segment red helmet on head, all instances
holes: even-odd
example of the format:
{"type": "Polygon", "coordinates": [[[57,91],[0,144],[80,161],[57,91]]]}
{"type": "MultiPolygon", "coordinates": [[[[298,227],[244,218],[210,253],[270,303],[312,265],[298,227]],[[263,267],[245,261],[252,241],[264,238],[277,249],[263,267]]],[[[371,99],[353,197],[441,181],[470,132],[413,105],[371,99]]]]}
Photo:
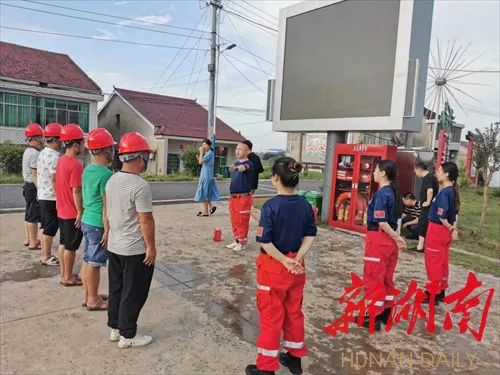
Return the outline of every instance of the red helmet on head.
{"type": "Polygon", "coordinates": [[[118,153],[121,154],[133,153],[144,152],[151,152],[148,142],[144,136],[137,132],[131,132],[123,135],[120,140],[118,153]]]}
{"type": "Polygon", "coordinates": [[[109,131],[103,128],[96,128],[89,132],[87,140],[87,147],[89,150],[93,150],[106,148],[113,147],[114,143],[112,136],[109,131]]]}
{"type": "Polygon", "coordinates": [[[43,133],[45,138],[58,138],[62,135],[61,134],[62,125],[58,123],[51,123],[46,125],[44,129],[44,133],[43,133]]]}
{"type": "Polygon", "coordinates": [[[84,134],[81,128],[76,124],[68,124],[64,126],[63,126],[61,130],[60,136],[60,140],[66,142],[74,140],[79,140],[84,139],[84,134]]]}
{"type": "Polygon", "coordinates": [[[24,134],[26,138],[36,137],[39,136],[43,136],[43,130],[41,126],[37,123],[32,123],[28,125],[27,125],[24,131],[24,134]]]}

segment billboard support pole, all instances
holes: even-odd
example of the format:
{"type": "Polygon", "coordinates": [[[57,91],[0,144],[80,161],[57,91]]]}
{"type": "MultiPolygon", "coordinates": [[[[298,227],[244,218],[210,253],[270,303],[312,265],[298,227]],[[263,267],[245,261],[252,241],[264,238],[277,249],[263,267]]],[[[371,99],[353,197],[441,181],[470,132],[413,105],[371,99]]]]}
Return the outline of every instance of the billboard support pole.
{"type": "Polygon", "coordinates": [[[328,223],[328,218],[330,214],[330,205],[332,182],[334,166],[334,157],[335,145],[339,143],[345,143],[346,141],[347,132],[327,132],[327,145],[326,154],[324,175],[322,208],[321,215],[321,219],[323,223],[328,223]]]}

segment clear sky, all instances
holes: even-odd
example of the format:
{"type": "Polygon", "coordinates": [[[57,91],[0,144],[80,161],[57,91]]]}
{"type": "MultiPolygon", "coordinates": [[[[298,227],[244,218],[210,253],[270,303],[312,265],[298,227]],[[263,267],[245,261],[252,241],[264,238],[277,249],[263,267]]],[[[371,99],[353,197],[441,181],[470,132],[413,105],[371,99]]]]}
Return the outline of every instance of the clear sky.
{"type": "MultiPolygon", "coordinates": [[[[1,26],[86,36],[93,39],[79,39],[5,29],[0,29],[0,40],[68,54],[97,82],[106,93],[112,92],[113,86],[135,90],[156,92],[175,96],[197,98],[199,103],[206,104],[208,100],[207,64],[208,34],[199,32],[209,28],[209,13],[204,1],[192,0],[158,1],[42,1],[38,2],[1,0],[0,15],[1,26]],[[145,44],[184,46],[184,50],[138,45],[105,42],[110,39],[130,41],[145,44]],[[30,8],[108,22],[101,23],[33,11],[16,7],[30,8]],[[59,7],[68,7],[133,19],[137,21],[84,13],[59,7]],[[158,31],[154,32],[131,28],[126,26],[138,27],[158,31]],[[154,22],[161,25],[146,24],[138,21],[154,22]],[[186,29],[169,28],[164,26],[178,26],[186,29]]],[[[276,59],[276,33],[248,23],[225,11],[220,24],[221,35],[228,41],[236,43],[237,47],[222,54],[220,69],[218,105],[265,110],[267,79],[274,77],[274,63],[276,59]]],[[[470,45],[464,57],[470,60],[479,58],[465,69],[500,71],[500,2],[496,0],[435,0],[431,48],[436,51],[438,37],[443,46],[456,38],[457,44],[470,45]]],[[[455,108],[456,120],[471,129],[482,127],[499,120],[500,86],[500,73],[481,73],[462,78],[459,88],[480,101],[476,101],[457,91],[458,98],[467,111],[455,108]]],[[[260,112],[234,111],[219,109],[217,115],[254,142],[257,151],[273,148],[285,148],[286,136],[281,133],[272,133],[271,124],[264,121],[264,114],[260,112]]],[[[242,1],[224,0],[223,4],[227,11],[243,15],[271,28],[277,28],[278,9],[291,5],[297,1],[246,0],[242,1]]]]}

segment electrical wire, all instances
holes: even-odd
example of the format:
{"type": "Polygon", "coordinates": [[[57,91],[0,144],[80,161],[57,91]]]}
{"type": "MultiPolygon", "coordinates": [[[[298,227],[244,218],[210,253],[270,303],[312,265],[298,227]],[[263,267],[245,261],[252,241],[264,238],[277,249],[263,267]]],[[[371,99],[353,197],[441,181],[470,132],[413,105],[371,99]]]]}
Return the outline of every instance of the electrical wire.
{"type": "Polygon", "coordinates": [[[236,71],[242,76],[253,86],[260,92],[265,94],[265,91],[257,86],[252,80],[251,80],[242,72],[225,56],[223,56],[236,71]]]}
{"type": "MultiPolygon", "coordinates": [[[[256,26],[260,26],[262,28],[270,30],[276,32],[278,32],[278,30],[272,27],[265,25],[254,20],[246,17],[242,15],[231,10],[229,10],[225,8],[221,10],[241,19],[256,26]]],[[[276,34],[273,34],[268,32],[269,34],[275,36],[276,38],[276,34]]],[[[267,30],[262,30],[265,31],[267,30]]]]}
{"type": "Polygon", "coordinates": [[[231,9],[235,11],[238,11],[242,13],[249,13],[258,18],[256,19],[262,22],[265,22],[276,28],[278,27],[278,26],[274,20],[270,21],[262,16],[263,15],[259,14],[252,10],[247,8],[241,4],[242,3],[235,1],[233,1],[229,4],[231,4],[231,9]],[[239,7],[235,9],[234,6],[235,6],[239,7]]]}
{"type": "MultiPolygon", "coordinates": [[[[103,39],[94,37],[79,35],[45,31],[28,29],[6,26],[0,25],[0,29],[4,29],[20,31],[33,33],[38,34],[56,35],[59,36],[75,38],[82,39],[86,39],[96,41],[109,42],[116,43],[137,45],[141,46],[154,47],[174,49],[190,49],[179,46],[175,46],[156,44],[135,42],[131,41],[115,39],[103,39]]],[[[207,49],[199,49],[203,51],[207,51],[207,49]]]]}
{"type": "Polygon", "coordinates": [[[235,57],[231,55],[226,56],[226,57],[232,59],[241,63],[247,66],[265,74],[266,76],[270,76],[270,74],[265,71],[246,62],[245,61],[235,57]]]}
{"type": "MultiPolygon", "coordinates": [[[[98,20],[90,18],[70,15],[38,9],[19,6],[11,4],[0,3],[1,6],[3,6],[21,9],[47,14],[60,16],[69,18],[82,20],[90,22],[105,24],[109,25],[129,28],[138,30],[151,32],[164,34],[177,36],[192,37],[185,34],[183,34],[172,32],[150,29],[137,26],[123,24],[110,22],[102,20],[98,20]]],[[[191,38],[198,38],[198,36],[194,36],[191,38]]]]}
{"type": "MultiPolygon", "coordinates": [[[[181,51],[179,49],[173,58],[170,62],[165,68],[153,85],[152,84],[151,90],[160,82],[166,73],[170,68],[172,66],[176,59],[179,55],[181,51]]],[[[206,10],[201,16],[195,25],[196,28],[204,17],[205,17],[205,22],[208,15],[208,13],[206,10]]],[[[189,36],[188,39],[187,37],[181,47],[185,47],[189,40],[189,36]]]]}
{"type": "Polygon", "coordinates": [[[55,8],[70,10],[88,14],[103,16],[118,19],[124,20],[132,22],[147,24],[164,27],[167,28],[171,28],[189,31],[194,31],[204,33],[204,30],[195,29],[184,27],[167,24],[159,23],[151,21],[142,20],[120,16],[104,13],[85,10],[64,6],[45,3],[43,2],[29,0],[25,0],[25,2],[43,5],[55,8]]]}
{"type": "Polygon", "coordinates": [[[267,15],[273,19],[277,21],[278,21],[278,18],[271,14],[258,7],[257,7],[249,2],[244,0],[240,0],[240,1],[257,10],[267,15]]]}

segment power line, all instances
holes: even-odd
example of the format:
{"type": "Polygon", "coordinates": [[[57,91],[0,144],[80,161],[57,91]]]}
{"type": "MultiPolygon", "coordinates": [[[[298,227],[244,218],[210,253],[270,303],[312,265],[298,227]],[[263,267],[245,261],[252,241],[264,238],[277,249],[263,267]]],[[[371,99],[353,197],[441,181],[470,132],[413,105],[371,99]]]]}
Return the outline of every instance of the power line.
{"type": "Polygon", "coordinates": [[[263,73],[267,76],[270,76],[270,74],[263,70],[248,63],[240,59],[233,56],[228,56],[230,55],[226,56],[231,59],[233,59],[247,66],[263,73]]]}
{"type": "MultiPolygon", "coordinates": [[[[163,71],[159,77],[152,86],[151,89],[153,89],[161,80],[164,76],[168,70],[173,64],[179,54],[180,54],[181,50],[178,50],[174,57],[163,71]]],[[[195,27],[197,27],[199,23],[200,23],[204,16],[206,17],[208,13],[205,11],[199,19],[196,24],[195,27]]],[[[188,41],[189,41],[189,37],[187,37],[181,47],[185,47],[188,41]]]]}
{"type": "MultiPolygon", "coordinates": [[[[98,23],[129,28],[138,30],[151,32],[164,34],[177,36],[192,37],[187,35],[173,32],[157,30],[145,28],[137,26],[123,24],[111,22],[84,17],[75,16],[66,14],[48,11],[43,10],[39,9],[24,7],[10,4],[0,3],[1,6],[11,7],[41,13],[60,16],[69,18],[82,20],[90,22],[98,23]]],[[[198,35],[192,38],[198,38],[198,35]]]]}
{"type": "MultiPolygon", "coordinates": [[[[195,83],[193,82],[195,81],[188,81],[190,82],[186,82],[178,84],[162,87],[163,91],[165,89],[174,88],[172,87],[188,86],[195,83]]],[[[208,82],[208,79],[204,80],[198,82],[208,82]]]]}
{"type": "MultiPolygon", "coordinates": [[[[245,48],[241,46],[238,46],[238,49],[242,50],[255,57],[267,63],[272,66],[274,66],[276,65],[272,62],[254,53],[248,49],[245,48]]],[[[233,42],[221,36],[219,36],[221,39],[228,43],[232,44],[233,42]]]]}
{"type": "Polygon", "coordinates": [[[278,21],[278,18],[271,14],[267,12],[260,8],[259,8],[252,4],[247,1],[243,0],[241,0],[242,2],[255,9],[269,16],[277,21],[278,21]]]}
{"type": "MultiPolygon", "coordinates": [[[[158,44],[142,43],[130,41],[114,39],[104,39],[93,37],[78,35],[61,33],[36,30],[20,28],[13,27],[0,25],[0,29],[6,29],[33,33],[38,34],[44,34],[75,38],[82,39],[86,39],[95,41],[110,42],[116,43],[137,45],[141,46],[154,47],[174,49],[190,49],[186,48],[177,46],[163,45],[158,44]]],[[[207,49],[199,49],[203,51],[207,51],[207,49]]]]}
{"type": "MultiPolygon", "coordinates": [[[[232,26],[235,31],[240,39],[244,44],[247,49],[251,50],[249,46],[246,41],[239,32],[237,28],[231,18],[232,17],[228,17],[228,19],[232,26]]],[[[254,67],[254,68],[263,72],[267,75],[269,75],[263,68],[255,56],[252,55],[253,58],[259,68],[254,67]]],[[[245,64],[247,63],[242,62],[245,64]]]]}
{"type": "Polygon", "coordinates": [[[240,10],[239,11],[243,10],[242,14],[243,13],[247,12],[257,17],[257,19],[270,24],[271,26],[278,27],[278,25],[274,22],[276,21],[270,21],[254,11],[243,6],[240,2],[234,1],[233,1],[229,4],[231,4],[231,9],[235,10],[236,11],[240,10]],[[234,5],[240,8],[242,10],[236,9],[234,9],[234,5]]]}
{"type": "Polygon", "coordinates": [[[120,16],[110,14],[91,11],[84,10],[65,6],[49,4],[47,3],[37,1],[25,0],[26,2],[43,5],[56,8],[70,10],[90,14],[108,17],[113,18],[120,19],[128,21],[159,26],[167,28],[171,28],[189,31],[193,31],[200,32],[204,33],[204,30],[195,29],[184,27],[159,23],[151,21],[142,20],[120,16]]]}
{"type": "Polygon", "coordinates": [[[265,93],[265,91],[260,88],[243,73],[225,56],[223,56],[236,71],[241,75],[253,86],[259,91],[263,93],[265,93]]]}
{"type": "MultiPolygon", "coordinates": [[[[194,96],[198,84],[200,80],[201,73],[202,71],[206,71],[205,69],[201,69],[198,73],[198,75],[194,85],[191,92],[191,96],[194,96]]],[[[200,67],[204,66],[208,53],[208,49],[205,53],[201,63],[200,67]]]]}
{"type": "MultiPolygon", "coordinates": [[[[278,30],[272,27],[263,24],[252,19],[246,17],[240,14],[222,7],[222,11],[232,15],[252,24],[256,26],[261,26],[259,27],[263,28],[276,32],[278,32],[278,30]]],[[[271,35],[275,36],[277,35],[267,32],[271,35]]]]}

